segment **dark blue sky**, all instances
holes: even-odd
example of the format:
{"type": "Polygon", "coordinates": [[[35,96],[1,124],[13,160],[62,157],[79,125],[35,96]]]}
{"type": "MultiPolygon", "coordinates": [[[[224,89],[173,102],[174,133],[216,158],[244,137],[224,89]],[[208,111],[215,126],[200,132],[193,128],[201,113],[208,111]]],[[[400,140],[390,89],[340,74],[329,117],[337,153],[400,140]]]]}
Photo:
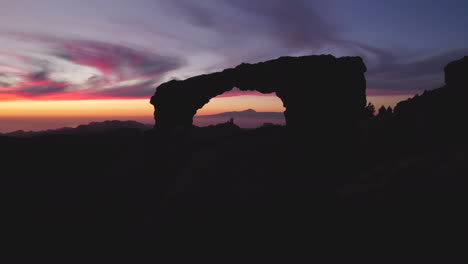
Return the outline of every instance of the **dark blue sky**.
{"type": "Polygon", "coordinates": [[[344,23],[347,37],[361,40],[372,45],[383,48],[392,48],[420,52],[441,52],[464,47],[468,47],[468,34],[464,34],[464,29],[468,24],[468,1],[462,0],[435,1],[419,0],[394,0],[390,1],[378,0],[362,0],[350,1],[342,0],[337,2],[335,17],[344,23]]]}
{"type": "Polygon", "coordinates": [[[421,0],[254,0],[131,0],[42,0],[0,0],[0,94],[14,94],[29,98],[67,99],[108,98],[145,98],[151,95],[158,84],[172,78],[184,78],[233,66],[243,62],[256,62],[286,55],[301,55],[331,53],[338,56],[358,55],[363,57],[369,69],[367,74],[369,95],[383,94],[408,95],[441,86],[443,82],[443,67],[449,62],[468,54],[468,1],[458,0],[425,1],[421,0]]]}

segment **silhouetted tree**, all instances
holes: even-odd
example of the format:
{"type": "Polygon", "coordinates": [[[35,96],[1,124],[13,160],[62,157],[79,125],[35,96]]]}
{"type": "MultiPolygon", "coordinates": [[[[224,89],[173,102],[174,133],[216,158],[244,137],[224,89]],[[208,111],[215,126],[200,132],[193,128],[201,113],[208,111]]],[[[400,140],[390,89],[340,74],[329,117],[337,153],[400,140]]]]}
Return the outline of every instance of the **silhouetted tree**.
{"type": "Polygon", "coordinates": [[[375,107],[370,101],[365,108],[364,110],[366,118],[367,117],[373,117],[375,114],[375,107]]]}
{"type": "Polygon", "coordinates": [[[377,117],[381,118],[385,118],[387,115],[387,108],[384,108],[386,107],[382,105],[379,109],[378,112],[377,117]]]}
{"type": "Polygon", "coordinates": [[[378,119],[386,119],[390,118],[393,114],[393,110],[390,106],[386,108],[385,106],[381,106],[379,109],[377,116],[378,119]]]}
{"type": "Polygon", "coordinates": [[[387,116],[391,116],[393,113],[393,109],[389,106],[386,111],[387,116]]]}

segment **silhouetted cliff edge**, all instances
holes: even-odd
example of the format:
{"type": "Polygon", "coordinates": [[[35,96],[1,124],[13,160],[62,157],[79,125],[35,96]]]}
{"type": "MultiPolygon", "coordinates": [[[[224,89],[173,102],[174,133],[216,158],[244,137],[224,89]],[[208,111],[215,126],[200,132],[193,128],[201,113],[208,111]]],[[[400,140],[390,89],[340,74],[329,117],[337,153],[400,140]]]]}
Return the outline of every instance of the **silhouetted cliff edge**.
{"type": "Polygon", "coordinates": [[[465,139],[468,132],[466,122],[468,115],[468,109],[467,105],[468,97],[468,56],[450,63],[445,67],[445,86],[437,89],[426,91],[422,94],[397,104],[394,113],[396,123],[391,125],[397,126],[401,130],[399,135],[431,139],[455,140],[465,139]]]}

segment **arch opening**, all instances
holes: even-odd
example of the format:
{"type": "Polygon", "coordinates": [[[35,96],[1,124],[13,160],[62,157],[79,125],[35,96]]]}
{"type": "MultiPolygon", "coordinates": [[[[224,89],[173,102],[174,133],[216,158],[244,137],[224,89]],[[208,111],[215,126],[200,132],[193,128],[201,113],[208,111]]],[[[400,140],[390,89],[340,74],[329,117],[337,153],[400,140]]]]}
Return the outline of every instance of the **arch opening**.
{"type": "Polygon", "coordinates": [[[285,125],[286,123],[284,112],[286,110],[281,99],[274,93],[270,93],[264,94],[257,91],[242,91],[235,87],[233,89],[214,97],[207,103],[197,110],[196,114],[193,119],[193,124],[200,127],[218,124],[228,122],[232,118],[235,124],[242,128],[250,129],[260,127],[264,125],[285,125]]]}

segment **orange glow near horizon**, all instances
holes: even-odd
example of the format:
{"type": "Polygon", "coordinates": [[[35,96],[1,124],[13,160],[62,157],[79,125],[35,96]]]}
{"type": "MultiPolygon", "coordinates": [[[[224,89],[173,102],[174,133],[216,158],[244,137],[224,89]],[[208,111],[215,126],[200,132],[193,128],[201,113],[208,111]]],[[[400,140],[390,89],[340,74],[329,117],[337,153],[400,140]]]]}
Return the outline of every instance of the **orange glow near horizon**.
{"type": "MultiPolygon", "coordinates": [[[[8,101],[0,101],[0,117],[57,117],[78,116],[82,117],[105,116],[153,116],[154,107],[149,103],[149,99],[119,99],[97,100],[73,100],[53,101],[31,100],[21,100],[12,95],[8,101]]],[[[285,109],[280,99],[274,95],[270,96],[240,95],[242,96],[222,97],[212,98],[209,103],[197,111],[197,115],[208,115],[231,111],[241,111],[251,108],[260,112],[284,112],[285,109]]],[[[368,102],[372,102],[377,108],[382,105],[394,107],[399,102],[413,96],[411,95],[377,95],[367,97],[368,102]]]]}
{"type": "MultiPolygon", "coordinates": [[[[78,116],[82,117],[105,116],[153,116],[154,107],[149,103],[149,99],[112,99],[110,100],[73,100],[53,101],[31,100],[12,100],[0,102],[0,117],[57,117],[78,116]]],[[[261,112],[283,112],[284,108],[280,99],[275,96],[262,96],[246,95],[244,96],[222,97],[214,98],[207,104],[203,108],[198,110],[197,115],[209,115],[229,111],[240,111],[251,108],[261,112]]]]}
{"type": "Polygon", "coordinates": [[[0,117],[55,117],[78,116],[113,116],[117,115],[122,116],[151,116],[153,112],[153,107],[149,103],[149,99],[120,100],[116,100],[77,100],[55,101],[21,100],[0,102],[0,117]]]}
{"type": "Polygon", "coordinates": [[[233,111],[240,111],[248,109],[253,109],[259,112],[284,112],[285,110],[282,102],[276,95],[268,96],[244,95],[239,96],[227,97],[217,97],[210,100],[205,106],[198,110],[196,115],[210,115],[224,112],[233,111]]]}
{"type": "MultiPolygon", "coordinates": [[[[153,124],[154,120],[153,117],[154,107],[149,103],[149,99],[118,99],[96,100],[64,100],[60,101],[26,100],[16,97],[12,93],[11,97],[2,97],[8,101],[0,101],[0,133],[10,132],[21,129],[27,131],[34,130],[34,131],[58,128],[68,126],[74,127],[81,124],[86,124],[93,121],[101,122],[107,120],[132,120],[144,123],[153,124]]],[[[284,112],[285,109],[280,99],[274,95],[265,95],[261,96],[251,95],[240,95],[229,97],[217,97],[212,99],[202,108],[197,111],[197,115],[209,115],[233,111],[242,111],[250,108],[260,112],[284,112]]],[[[413,96],[414,95],[376,95],[367,97],[368,102],[372,102],[378,110],[382,105],[394,107],[399,102],[413,96]]]]}

